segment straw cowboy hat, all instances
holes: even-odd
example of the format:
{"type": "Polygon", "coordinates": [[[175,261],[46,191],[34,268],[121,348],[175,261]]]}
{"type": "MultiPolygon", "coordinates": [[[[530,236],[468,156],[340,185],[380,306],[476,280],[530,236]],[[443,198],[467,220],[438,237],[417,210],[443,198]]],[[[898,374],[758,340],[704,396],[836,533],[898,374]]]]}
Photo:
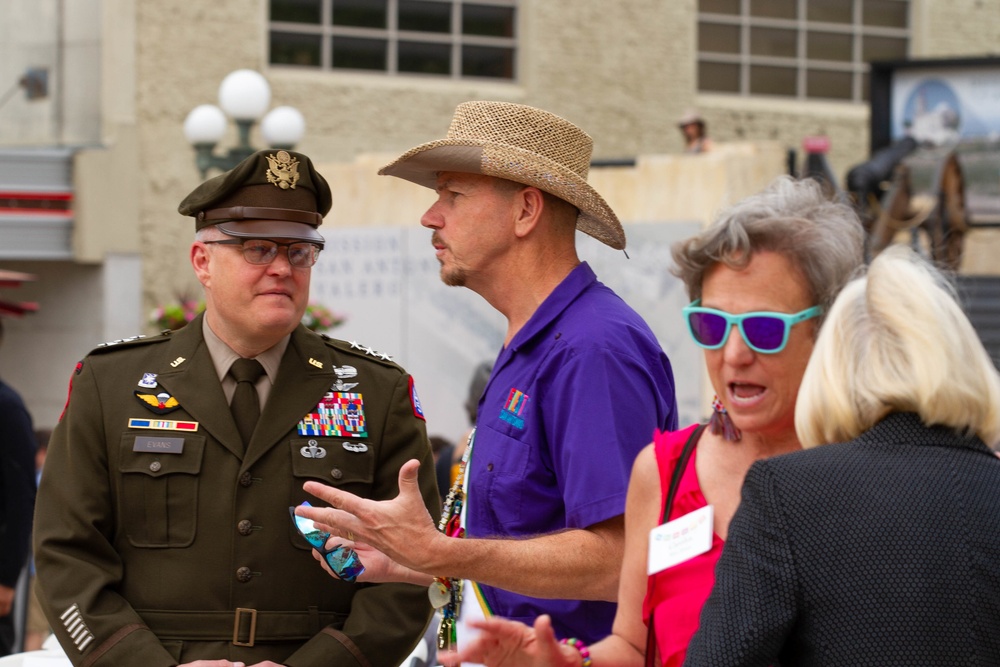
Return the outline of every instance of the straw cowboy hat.
{"type": "Polygon", "coordinates": [[[558,116],[533,107],[505,102],[473,101],[462,103],[457,107],[446,138],[416,146],[378,171],[379,175],[391,175],[434,189],[438,172],[447,171],[482,174],[536,187],[574,205],[579,211],[577,228],[615,249],[624,249],[626,242],[624,230],[612,209],[587,182],[593,139],[575,125],[558,116]]]}

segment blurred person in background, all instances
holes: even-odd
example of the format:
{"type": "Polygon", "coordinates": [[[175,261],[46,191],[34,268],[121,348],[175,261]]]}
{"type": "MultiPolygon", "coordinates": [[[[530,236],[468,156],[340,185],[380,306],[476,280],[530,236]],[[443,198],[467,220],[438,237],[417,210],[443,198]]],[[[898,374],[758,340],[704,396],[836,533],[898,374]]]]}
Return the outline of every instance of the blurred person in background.
{"type": "MultiPolygon", "coordinates": [[[[14,605],[18,580],[28,561],[33,510],[36,490],[34,460],[36,449],[32,420],[19,393],[0,378],[0,657],[20,651],[21,646],[15,646],[14,605]]],[[[3,325],[0,317],[0,345],[3,341],[3,325]]]]}
{"type": "Polygon", "coordinates": [[[689,110],[679,119],[677,125],[681,132],[684,138],[684,147],[683,152],[689,154],[697,154],[709,151],[713,146],[712,142],[707,135],[707,125],[703,117],[697,112],[693,110],[689,110]]]}
{"type": "MultiPolygon", "coordinates": [[[[35,581],[36,575],[33,555],[30,561],[29,582],[28,610],[25,625],[24,651],[40,650],[45,640],[51,632],[50,628],[38,601],[35,581]]],[[[47,453],[48,443],[51,436],[51,429],[39,429],[34,432],[37,448],[35,457],[36,485],[39,484],[47,453]]]]}

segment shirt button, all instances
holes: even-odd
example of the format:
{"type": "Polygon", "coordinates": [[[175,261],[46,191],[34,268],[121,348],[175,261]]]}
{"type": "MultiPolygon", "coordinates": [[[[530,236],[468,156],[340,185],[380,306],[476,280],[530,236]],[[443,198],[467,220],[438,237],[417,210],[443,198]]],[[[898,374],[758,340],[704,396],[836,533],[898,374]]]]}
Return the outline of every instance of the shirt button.
{"type": "Polygon", "coordinates": [[[238,581],[242,583],[250,582],[252,575],[250,568],[245,566],[239,568],[236,572],[236,576],[238,581]]]}
{"type": "Polygon", "coordinates": [[[157,461],[153,461],[149,466],[149,469],[153,472],[158,472],[161,468],[161,463],[157,461]]]}
{"type": "Polygon", "coordinates": [[[342,479],[343,475],[343,473],[339,468],[335,468],[331,470],[331,474],[332,478],[338,480],[342,479]]]}
{"type": "Polygon", "coordinates": [[[250,472],[244,472],[239,478],[239,484],[243,487],[249,487],[252,483],[252,478],[250,472]]]}
{"type": "Polygon", "coordinates": [[[488,471],[493,471],[494,467],[494,465],[491,461],[491,463],[488,463],[487,468],[488,471]]]}
{"type": "Polygon", "coordinates": [[[252,532],[252,521],[245,519],[240,521],[239,522],[237,527],[240,535],[247,536],[252,532]]]}

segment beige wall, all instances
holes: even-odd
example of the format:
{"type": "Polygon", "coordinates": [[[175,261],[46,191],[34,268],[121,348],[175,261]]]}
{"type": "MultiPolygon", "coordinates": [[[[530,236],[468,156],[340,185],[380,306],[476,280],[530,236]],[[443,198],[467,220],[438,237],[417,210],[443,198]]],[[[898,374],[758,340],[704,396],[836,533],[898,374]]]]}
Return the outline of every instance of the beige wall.
{"type": "Polygon", "coordinates": [[[911,4],[912,29],[911,52],[913,57],[943,58],[952,57],[984,56],[1000,54],[1000,0],[914,0],[911,4]]]}
{"type": "Polygon", "coordinates": [[[266,66],[266,1],[221,0],[211,3],[192,3],[185,0],[141,0],[135,4],[135,105],[138,128],[138,163],[142,178],[139,200],[140,242],[146,263],[146,299],[151,303],[194,288],[190,272],[165,269],[184,265],[193,224],[175,215],[176,205],[199,181],[191,152],[180,132],[184,117],[196,104],[215,103],[219,82],[231,70],[245,66],[263,71],[272,86],[272,103],[296,105],[306,117],[307,136],[298,148],[323,164],[350,163],[360,154],[392,154],[444,134],[455,106],[468,99],[502,99],[545,107],[579,124],[595,137],[595,158],[618,158],[674,150],[681,146],[672,121],[688,103],[693,84],[693,31],[675,19],[678,9],[693,17],[694,1],[633,0],[615,12],[608,12],[606,3],[575,0],[525,0],[519,5],[520,75],[517,83],[474,82],[322,72],[266,66]],[[184,25],[184,30],[163,30],[163,25],[184,25]]]}
{"type": "MultiPolygon", "coordinates": [[[[194,223],[177,215],[175,206],[201,180],[180,128],[187,112],[200,103],[215,103],[219,84],[227,72],[244,67],[260,70],[272,84],[273,103],[297,106],[307,118],[307,135],[299,148],[314,158],[333,181],[338,202],[327,222],[328,233],[340,225],[415,224],[432,195],[395,179],[380,179],[376,197],[370,190],[374,172],[386,157],[443,134],[456,104],[469,99],[500,99],[539,105],[578,123],[595,138],[595,158],[639,158],[636,168],[595,168],[591,180],[627,222],[666,219],[708,220],[718,208],[754,190],[784,169],[784,149],[799,148],[803,135],[828,134],[832,142],[830,160],[838,176],[868,156],[867,105],[697,94],[695,74],[697,0],[519,0],[519,77],[517,83],[491,83],[294,70],[267,66],[267,0],[3,0],[0,4],[0,94],[29,66],[48,65],[62,108],[51,99],[30,104],[17,94],[0,112],[0,145],[86,145],[79,164],[76,247],[82,261],[107,263],[106,267],[79,266],[80,275],[54,270],[51,278],[87,286],[79,293],[54,284],[51,294],[75,294],[72,306],[97,301],[104,321],[119,304],[106,284],[134,269],[128,252],[141,252],[141,278],[142,290],[143,314],[158,302],[197,289],[186,258],[194,223]],[[684,158],[674,155],[682,146],[674,120],[692,105],[703,109],[715,140],[735,144],[707,156],[684,158]],[[62,57],[56,48],[58,8],[63,7],[62,57]],[[123,253],[124,260],[107,259],[112,252],[123,253]],[[127,268],[117,273],[105,269],[120,264],[127,268]]],[[[1000,46],[1000,0],[913,0],[912,57],[954,57],[996,54],[1000,46]]],[[[965,270],[997,272],[994,249],[1000,248],[1000,232],[981,231],[970,235],[965,270]]],[[[97,336],[120,336],[89,320],[86,345],[61,341],[78,357],[97,336]]],[[[66,322],[63,304],[46,297],[46,314],[30,324],[49,327],[49,316],[66,322]]],[[[63,396],[63,371],[44,375],[47,390],[63,396]]],[[[34,340],[24,320],[23,341],[34,340]]]]}
{"type": "MultiPolygon", "coordinates": [[[[700,155],[641,155],[634,167],[595,167],[590,170],[589,183],[602,195],[624,224],[678,221],[708,224],[719,209],[761,189],[783,171],[784,152],[780,144],[766,143],[725,144],[711,153],[700,155]]],[[[395,158],[397,154],[367,154],[350,163],[318,163],[317,168],[330,182],[335,204],[321,229],[327,235],[336,234],[336,227],[381,226],[415,226],[436,195],[431,189],[419,187],[401,179],[377,175],[378,168],[395,158]]]]}
{"type": "MultiPolygon", "coordinates": [[[[220,0],[210,3],[169,0],[105,0],[115,7],[114,47],[119,54],[126,52],[134,32],[134,107],[138,146],[140,243],[146,263],[146,298],[149,303],[195,288],[185,260],[193,225],[174,214],[177,202],[199,182],[191,149],[185,144],[180,127],[187,112],[197,104],[216,102],[217,87],[226,73],[242,66],[262,70],[272,86],[272,104],[296,105],[306,117],[307,135],[298,148],[329,168],[335,179],[354,179],[354,160],[363,155],[388,156],[443,134],[456,104],[467,99],[499,99],[534,104],[569,118],[595,136],[595,158],[632,158],[680,151],[680,136],[673,122],[689,106],[702,108],[717,142],[768,142],[779,149],[800,148],[803,136],[822,133],[831,137],[830,161],[838,177],[868,155],[868,114],[867,105],[697,94],[695,76],[697,0],[636,0],[615,4],[613,12],[603,0],[522,0],[519,5],[519,80],[513,84],[311,71],[267,66],[267,0],[220,0]],[[128,9],[134,9],[134,28],[127,29],[128,9]],[[164,30],[165,25],[183,25],[185,30],[164,30]]],[[[1000,0],[960,0],[956,3],[915,0],[913,56],[980,55],[996,48],[1000,0]],[[950,25],[950,32],[929,28],[950,25]]],[[[351,225],[394,222],[388,200],[356,202],[352,196],[350,204],[339,204],[330,221],[348,220],[351,225]]],[[[683,199],[692,195],[685,189],[673,192],[666,182],[644,197],[683,199]]],[[[106,113],[130,118],[109,101],[116,97],[106,89],[106,113]]],[[[128,90],[128,82],[117,82],[118,97],[128,90]]],[[[404,189],[392,197],[419,197],[404,189]]],[[[705,208],[718,208],[724,202],[704,202],[705,208]]],[[[122,68],[126,81],[133,70],[122,68]]],[[[379,159],[368,157],[371,169],[379,159]]]]}

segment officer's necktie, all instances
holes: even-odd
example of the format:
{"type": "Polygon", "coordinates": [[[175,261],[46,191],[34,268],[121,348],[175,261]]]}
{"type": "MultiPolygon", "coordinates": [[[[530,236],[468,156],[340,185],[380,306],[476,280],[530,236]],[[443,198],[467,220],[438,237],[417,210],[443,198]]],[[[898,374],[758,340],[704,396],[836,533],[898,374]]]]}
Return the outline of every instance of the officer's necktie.
{"type": "Polygon", "coordinates": [[[264,374],[264,367],[255,359],[240,358],[233,362],[228,373],[238,382],[230,406],[234,419],[243,441],[244,448],[248,445],[257,423],[260,413],[259,398],[255,384],[258,378],[264,374]]]}

